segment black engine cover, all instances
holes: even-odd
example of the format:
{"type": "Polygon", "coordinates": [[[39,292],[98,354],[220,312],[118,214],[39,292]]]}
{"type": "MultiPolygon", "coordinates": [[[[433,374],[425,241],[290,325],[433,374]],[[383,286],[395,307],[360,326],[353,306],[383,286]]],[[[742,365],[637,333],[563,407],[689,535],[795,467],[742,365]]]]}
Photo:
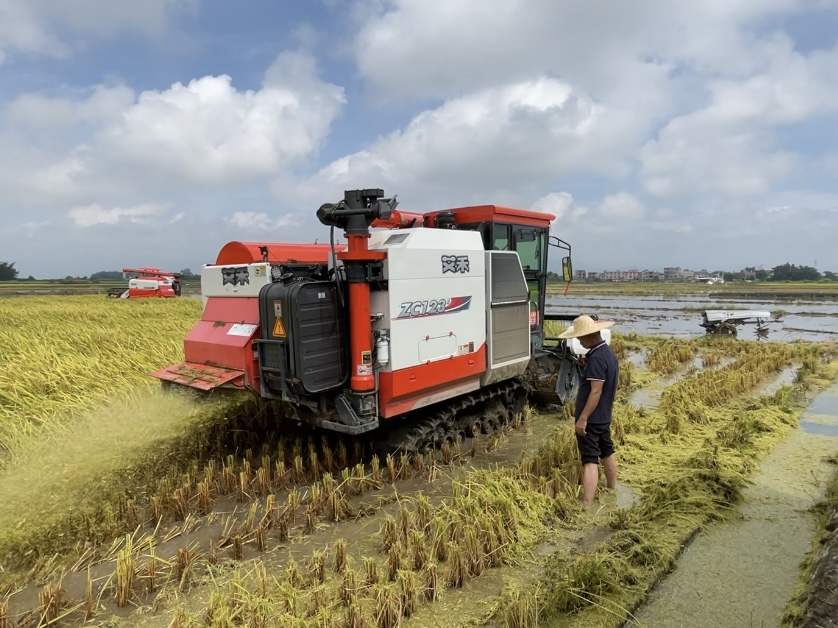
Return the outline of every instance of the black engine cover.
{"type": "Polygon", "coordinates": [[[275,282],[262,287],[259,298],[262,340],[259,344],[259,359],[264,393],[268,396],[301,397],[339,388],[347,381],[349,375],[348,342],[346,318],[335,283],[330,281],[295,281],[288,283],[275,282]]]}

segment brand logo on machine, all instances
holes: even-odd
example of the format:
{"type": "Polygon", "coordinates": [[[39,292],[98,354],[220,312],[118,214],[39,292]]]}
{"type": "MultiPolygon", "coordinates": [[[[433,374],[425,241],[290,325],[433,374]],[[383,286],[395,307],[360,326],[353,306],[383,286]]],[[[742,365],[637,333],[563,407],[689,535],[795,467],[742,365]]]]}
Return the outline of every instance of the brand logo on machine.
{"type": "Polygon", "coordinates": [[[242,267],[225,267],[221,269],[222,277],[222,286],[224,285],[231,284],[235,286],[240,285],[249,285],[249,271],[247,266],[242,267]]]}
{"type": "Polygon", "coordinates": [[[455,297],[437,300],[430,300],[406,302],[401,304],[401,310],[397,318],[401,319],[423,317],[438,315],[468,310],[472,299],[471,295],[466,297],[455,297]]]}
{"type": "Polygon", "coordinates": [[[470,272],[469,263],[469,257],[466,255],[441,255],[442,269],[442,273],[466,273],[470,272]]]}

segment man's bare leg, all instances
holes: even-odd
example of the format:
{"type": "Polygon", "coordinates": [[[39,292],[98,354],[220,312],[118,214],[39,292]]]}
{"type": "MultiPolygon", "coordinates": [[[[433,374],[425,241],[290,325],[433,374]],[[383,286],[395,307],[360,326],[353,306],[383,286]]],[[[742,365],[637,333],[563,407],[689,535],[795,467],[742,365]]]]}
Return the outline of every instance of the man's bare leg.
{"type": "Polygon", "coordinates": [[[588,463],[583,465],[583,502],[586,507],[592,505],[599,479],[599,474],[598,465],[595,463],[588,463]]]}
{"type": "Polygon", "coordinates": [[[606,458],[602,459],[602,463],[604,468],[607,482],[607,488],[611,490],[616,489],[617,471],[617,466],[614,453],[606,458]]]}

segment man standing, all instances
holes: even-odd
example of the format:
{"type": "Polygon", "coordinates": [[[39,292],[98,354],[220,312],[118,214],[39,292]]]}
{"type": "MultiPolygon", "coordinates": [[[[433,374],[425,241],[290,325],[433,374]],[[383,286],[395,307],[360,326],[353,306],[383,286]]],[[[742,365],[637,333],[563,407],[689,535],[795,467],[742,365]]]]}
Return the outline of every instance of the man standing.
{"type": "Polygon", "coordinates": [[[608,488],[612,490],[616,488],[617,469],[611,433],[612,410],[617,388],[619,365],[616,356],[611,348],[602,337],[599,332],[612,326],[614,322],[598,322],[586,315],[575,318],[572,326],[562,333],[558,338],[578,338],[579,342],[587,351],[583,376],[577,395],[575,411],[575,429],[582,464],[583,502],[586,507],[592,504],[599,479],[598,462],[603,462],[608,488]]]}

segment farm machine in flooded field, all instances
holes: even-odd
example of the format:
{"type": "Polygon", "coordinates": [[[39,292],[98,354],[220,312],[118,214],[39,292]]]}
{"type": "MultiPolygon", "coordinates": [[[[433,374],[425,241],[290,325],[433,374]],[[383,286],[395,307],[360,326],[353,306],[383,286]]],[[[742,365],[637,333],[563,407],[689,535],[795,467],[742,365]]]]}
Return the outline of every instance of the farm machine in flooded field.
{"type": "Polygon", "coordinates": [[[781,322],[777,319],[771,320],[771,311],[741,310],[724,311],[720,310],[707,310],[702,313],[702,319],[700,326],[705,329],[707,334],[727,335],[737,337],[739,326],[750,324],[755,325],[755,333],[758,339],[767,337],[769,329],[768,325],[773,322],[781,322]]]}
{"type": "Polygon", "coordinates": [[[381,189],[347,190],[339,203],[321,205],[316,218],[331,230],[331,244],[275,244],[230,242],[221,250],[215,264],[202,267],[203,316],[184,340],[185,361],[152,374],[167,384],[202,390],[245,389],[279,404],[283,416],[323,429],[351,435],[365,434],[409,452],[418,452],[502,427],[523,409],[529,396],[542,403],[562,404],[574,399],[581,375],[580,356],[586,352],[578,342],[545,338],[544,320],[573,320],[573,315],[545,315],[548,249],[565,250],[562,267],[564,281],[572,280],[570,246],[548,232],[554,215],[489,205],[458,208],[421,214],[396,211],[396,199],[386,199],[381,189]],[[343,230],[348,244],[334,245],[334,229],[343,230]]]}
{"type": "Polygon", "coordinates": [[[109,298],[172,298],[180,296],[182,291],[181,274],[173,272],[165,272],[158,268],[145,267],[141,268],[123,268],[123,278],[128,279],[128,288],[112,288],[107,292],[109,298]]]}

